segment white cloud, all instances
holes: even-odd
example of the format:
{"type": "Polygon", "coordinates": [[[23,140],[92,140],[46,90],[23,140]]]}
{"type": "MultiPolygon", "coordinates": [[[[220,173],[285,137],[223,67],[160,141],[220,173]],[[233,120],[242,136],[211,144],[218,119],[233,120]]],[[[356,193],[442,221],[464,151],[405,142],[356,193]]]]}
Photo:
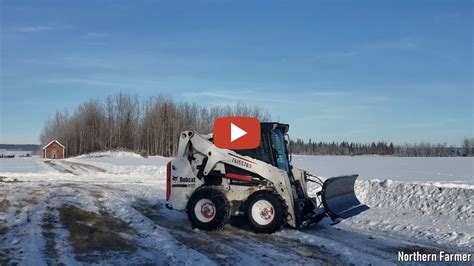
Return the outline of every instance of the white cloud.
{"type": "Polygon", "coordinates": [[[109,36],[109,34],[104,32],[88,32],[83,35],[83,37],[86,39],[97,39],[104,38],[109,36]]]}
{"type": "Polygon", "coordinates": [[[353,51],[349,51],[349,52],[336,53],[332,53],[323,55],[318,55],[314,57],[315,60],[319,60],[333,58],[344,58],[353,57],[358,55],[358,52],[353,51]]]}
{"type": "Polygon", "coordinates": [[[402,39],[386,41],[381,41],[370,44],[366,47],[370,48],[377,49],[400,50],[407,50],[414,49],[418,48],[418,45],[416,41],[411,38],[402,38],[402,39]]]}
{"type": "Polygon", "coordinates": [[[400,129],[404,129],[425,128],[439,128],[446,127],[450,126],[451,127],[457,124],[464,124],[469,120],[465,118],[448,118],[446,119],[440,119],[435,121],[427,120],[419,120],[415,122],[409,122],[407,123],[394,126],[394,128],[400,129]]]}
{"type": "Polygon", "coordinates": [[[311,95],[318,96],[349,96],[353,93],[346,91],[314,91],[316,92],[312,92],[311,95]]]}
{"type": "Polygon", "coordinates": [[[118,82],[112,82],[104,80],[93,79],[89,78],[52,78],[45,81],[52,83],[58,83],[79,84],[91,85],[100,86],[117,86],[124,85],[118,82]]]}
{"type": "Polygon", "coordinates": [[[23,33],[34,33],[50,31],[55,30],[61,30],[71,28],[71,26],[67,25],[55,26],[35,25],[28,25],[30,26],[25,26],[17,27],[15,30],[15,31],[23,33]]]}
{"type": "Polygon", "coordinates": [[[62,61],[66,65],[81,67],[88,68],[93,68],[112,69],[116,69],[120,68],[124,66],[124,64],[113,63],[109,60],[100,58],[89,57],[83,56],[66,56],[68,57],[64,57],[62,61]]]}
{"type": "Polygon", "coordinates": [[[332,113],[332,114],[327,113],[323,114],[321,113],[317,113],[319,114],[315,114],[306,116],[304,117],[308,119],[322,120],[326,120],[343,119],[347,117],[341,114],[336,114],[332,113]]]}
{"type": "Polygon", "coordinates": [[[262,90],[256,89],[236,89],[232,90],[213,90],[193,92],[185,92],[181,94],[181,96],[192,99],[197,97],[202,98],[215,99],[219,99],[235,101],[243,101],[260,102],[283,103],[290,103],[291,99],[288,98],[283,95],[269,92],[269,93],[262,92],[262,90]]]}
{"type": "Polygon", "coordinates": [[[45,26],[23,26],[25,27],[20,27],[15,30],[19,32],[28,33],[39,32],[52,30],[54,29],[53,27],[45,26]]]}

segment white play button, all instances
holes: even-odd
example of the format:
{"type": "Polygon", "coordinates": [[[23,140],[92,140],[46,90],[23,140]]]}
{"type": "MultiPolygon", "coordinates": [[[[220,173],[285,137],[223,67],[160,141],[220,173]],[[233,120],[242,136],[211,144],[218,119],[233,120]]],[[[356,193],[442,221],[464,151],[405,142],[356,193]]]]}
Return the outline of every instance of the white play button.
{"type": "Polygon", "coordinates": [[[231,125],[231,142],[232,142],[238,139],[247,134],[247,132],[242,129],[234,124],[232,122],[231,125]]]}

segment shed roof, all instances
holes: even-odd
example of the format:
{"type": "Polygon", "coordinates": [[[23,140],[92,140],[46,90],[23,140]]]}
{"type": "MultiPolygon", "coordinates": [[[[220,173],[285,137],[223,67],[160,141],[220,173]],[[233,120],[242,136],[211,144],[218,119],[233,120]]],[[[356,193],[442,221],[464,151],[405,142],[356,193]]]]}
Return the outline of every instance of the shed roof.
{"type": "Polygon", "coordinates": [[[46,145],[42,148],[44,150],[45,149],[53,143],[55,142],[59,144],[61,147],[65,149],[65,146],[61,144],[58,140],[52,140],[51,142],[46,145]]]}

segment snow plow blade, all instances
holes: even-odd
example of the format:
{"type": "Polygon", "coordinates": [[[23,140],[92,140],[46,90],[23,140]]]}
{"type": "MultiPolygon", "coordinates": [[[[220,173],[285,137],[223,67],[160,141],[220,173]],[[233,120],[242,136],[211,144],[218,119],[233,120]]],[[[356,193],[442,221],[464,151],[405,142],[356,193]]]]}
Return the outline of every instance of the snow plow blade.
{"type": "Polygon", "coordinates": [[[349,176],[344,176],[329,178],[324,182],[321,193],[321,197],[323,205],[328,215],[334,220],[339,218],[344,219],[354,216],[370,208],[358,200],[355,194],[354,187],[355,181],[359,175],[351,175],[349,176]]]}

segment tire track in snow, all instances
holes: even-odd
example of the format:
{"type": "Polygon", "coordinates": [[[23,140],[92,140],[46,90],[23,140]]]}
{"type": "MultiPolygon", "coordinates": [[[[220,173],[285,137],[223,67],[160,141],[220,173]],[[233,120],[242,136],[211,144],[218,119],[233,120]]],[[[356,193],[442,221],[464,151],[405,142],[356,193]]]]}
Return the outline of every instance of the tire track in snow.
{"type": "Polygon", "coordinates": [[[56,170],[62,173],[67,173],[76,175],[80,175],[84,173],[103,173],[107,172],[105,169],[95,166],[88,164],[68,161],[66,160],[45,160],[44,163],[56,170]]]}
{"type": "Polygon", "coordinates": [[[49,161],[44,161],[44,163],[51,167],[59,172],[69,174],[80,175],[71,170],[66,168],[63,166],[52,160],[47,160],[49,161]]]}
{"type": "Polygon", "coordinates": [[[314,245],[302,243],[297,240],[287,238],[283,238],[272,235],[259,235],[227,225],[223,231],[213,231],[209,232],[205,231],[192,230],[186,217],[180,213],[171,214],[172,212],[165,214],[162,212],[169,211],[163,208],[163,204],[151,205],[141,201],[137,201],[133,207],[158,225],[167,229],[172,236],[181,243],[204,254],[219,264],[265,264],[272,265],[278,262],[284,262],[292,264],[309,264],[316,265],[337,264],[341,262],[329,254],[320,247],[314,245]]]}
{"type": "MultiPolygon", "coordinates": [[[[422,253],[430,253],[438,254],[442,250],[448,253],[457,253],[455,252],[467,253],[470,251],[453,248],[444,248],[404,239],[400,239],[392,236],[377,232],[360,232],[351,228],[339,228],[336,226],[330,226],[322,225],[313,229],[301,231],[294,233],[287,231],[280,232],[281,235],[291,238],[297,238],[307,243],[320,243],[324,245],[335,254],[340,254],[343,260],[358,264],[375,264],[373,265],[390,264],[395,265],[401,263],[397,261],[398,257],[398,251],[403,251],[407,253],[415,251],[419,251],[422,253]]],[[[440,265],[446,265],[450,263],[434,262],[431,264],[440,265]]]]}
{"type": "Polygon", "coordinates": [[[107,172],[105,169],[95,166],[89,164],[74,162],[64,160],[60,162],[69,166],[74,169],[78,168],[82,170],[82,171],[91,172],[98,172],[103,173],[107,172]]]}

